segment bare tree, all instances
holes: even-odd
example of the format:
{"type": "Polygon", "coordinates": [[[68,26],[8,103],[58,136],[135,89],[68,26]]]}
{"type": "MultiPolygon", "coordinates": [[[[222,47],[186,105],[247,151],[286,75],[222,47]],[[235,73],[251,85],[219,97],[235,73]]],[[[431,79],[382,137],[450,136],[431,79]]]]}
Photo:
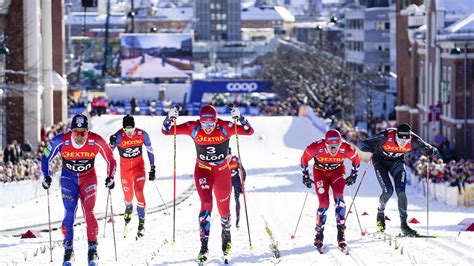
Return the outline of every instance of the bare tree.
{"type": "Polygon", "coordinates": [[[339,118],[349,119],[354,107],[353,103],[354,81],[352,73],[346,62],[341,58],[328,53],[300,43],[291,43],[283,42],[276,51],[268,54],[258,59],[261,66],[259,77],[263,79],[271,80],[274,84],[274,88],[277,94],[281,97],[287,97],[291,95],[297,95],[301,100],[304,99],[308,105],[323,111],[323,116],[335,115],[339,118]]]}

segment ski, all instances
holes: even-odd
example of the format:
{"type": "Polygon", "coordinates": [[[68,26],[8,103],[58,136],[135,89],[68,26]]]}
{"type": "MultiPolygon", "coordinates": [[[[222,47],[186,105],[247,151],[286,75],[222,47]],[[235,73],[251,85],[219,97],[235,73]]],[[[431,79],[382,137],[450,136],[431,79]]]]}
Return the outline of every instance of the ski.
{"type": "Polygon", "coordinates": [[[324,254],[327,253],[328,249],[329,248],[325,245],[324,245],[320,247],[315,247],[320,254],[324,254]]]}
{"type": "Polygon", "coordinates": [[[126,238],[128,234],[128,223],[126,223],[124,227],[123,233],[123,237],[126,238]]]}
{"type": "Polygon", "coordinates": [[[224,264],[229,264],[229,259],[228,255],[224,255],[223,258],[224,264]]]}
{"type": "Polygon", "coordinates": [[[400,233],[396,234],[392,234],[385,232],[375,231],[377,232],[370,233],[366,233],[370,235],[380,234],[390,238],[449,238],[454,236],[435,235],[428,235],[418,234],[411,236],[407,235],[403,235],[400,233]]]}
{"type": "Polygon", "coordinates": [[[347,245],[344,247],[339,246],[338,249],[343,253],[346,255],[349,255],[349,249],[347,245]]]}

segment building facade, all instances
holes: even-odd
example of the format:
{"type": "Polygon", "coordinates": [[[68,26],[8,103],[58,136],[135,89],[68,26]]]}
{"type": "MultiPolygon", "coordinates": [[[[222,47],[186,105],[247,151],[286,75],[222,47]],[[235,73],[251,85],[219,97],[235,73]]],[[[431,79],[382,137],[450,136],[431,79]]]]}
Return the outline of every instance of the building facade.
{"type": "Polygon", "coordinates": [[[405,33],[401,27],[398,33],[409,41],[410,62],[409,71],[400,71],[402,79],[398,83],[398,89],[400,96],[397,102],[397,121],[402,122],[411,122],[422,137],[441,148],[442,152],[446,155],[452,154],[457,158],[474,158],[473,144],[474,110],[473,104],[474,82],[473,70],[474,60],[474,7],[471,0],[461,0],[453,2],[446,0],[429,0],[422,6],[412,5],[400,10],[400,14],[406,16],[406,20],[402,17],[400,24],[406,22],[405,33]]]}
{"type": "Polygon", "coordinates": [[[195,26],[195,37],[197,41],[241,41],[240,25],[241,23],[240,4],[240,0],[196,0],[194,3],[194,18],[196,19],[195,26]]]}
{"type": "Polygon", "coordinates": [[[42,126],[48,127],[54,123],[67,120],[67,89],[65,81],[62,77],[64,69],[64,45],[63,0],[50,0],[34,1],[20,0],[18,1],[5,1],[0,13],[0,34],[3,38],[1,60],[0,64],[1,74],[0,113],[2,122],[1,141],[3,145],[14,140],[22,143],[26,138],[34,147],[40,142],[40,130],[42,126]]]}
{"type": "Polygon", "coordinates": [[[344,44],[344,52],[346,61],[350,64],[352,70],[357,77],[355,100],[355,111],[356,117],[370,122],[367,124],[373,124],[374,119],[386,119],[391,115],[391,111],[395,105],[395,95],[389,90],[390,78],[390,74],[393,68],[390,57],[390,16],[391,8],[387,7],[376,7],[368,8],[363,6],[361,7],[348,9],[345,13],[344,44]]]}

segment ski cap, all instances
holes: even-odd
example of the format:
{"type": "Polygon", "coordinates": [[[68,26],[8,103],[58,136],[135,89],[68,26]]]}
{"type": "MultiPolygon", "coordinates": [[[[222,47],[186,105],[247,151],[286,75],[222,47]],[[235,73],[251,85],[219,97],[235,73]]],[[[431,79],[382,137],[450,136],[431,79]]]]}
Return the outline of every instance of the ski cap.
{"type": "Polygon", "coordinates": [[[71,125],[71,129],[83,128],[87,130],[88,130],[88,119],[84,114],[80,113],[78,114],[76,114],[72,119],[71,125]]]}
{"type": "Polygon", "coordinates": [[[337,145],[341,144],[342,140],[342,137],[338,130],[332,129],[328,131],[327,132],[325,136],[325,143],[328,145],[337,145]]]}
{"type": "Polygon", "coordinates": [[[398,125],[397,130],[397,137],[400,139],[410,139],[411,137],[411,128],[407,123],[403,123],[403,124],[398,125]]]}
{"type": "Polygon", "coordinates": [[[214,106],[210,105],[206,105],[202,107],[199,114],[200,116],[200,122],[207,122],[207,123],[211,122],[215,122],[217,119],[217,112],[214,106]]]}
{"type": "Polygon", "coordinates": [[[123,128],[134,128],[135,126],[135,122],[133,116],[131,116],[128,114],[124,117],[123,118],[123,128]]]}

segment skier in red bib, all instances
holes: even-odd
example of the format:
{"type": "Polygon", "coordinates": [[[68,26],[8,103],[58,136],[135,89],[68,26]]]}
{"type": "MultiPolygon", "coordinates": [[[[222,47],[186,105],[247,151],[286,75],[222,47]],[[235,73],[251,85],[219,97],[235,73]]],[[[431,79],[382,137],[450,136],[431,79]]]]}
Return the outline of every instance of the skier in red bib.
{"type": "Polygon", "coordinates": [[[404,166],[404,155],[410,152],[414,149],[420,150],[428,156],[438,154],[437,149],[424,141],[418,136],[412,132],[409,124],[402,124],[395,128],[388,128],[377,134],[361,142],[359,146],[362,151],[373,153],[372,160],[377,179],[382,189],[382,193],[379,199],[379,204],[377,218],[377,227],[381,232],[385,232],[385,216],[384,212],[386,204],[394,192],[394,188],[390,179],[389,172],[393,179],[398,200],[398,206],[401,223],[401,230],[403,235],[408,236],[418,236],[417,232],[408,226],[407,221],[407,198],[405,192],[405,188],[406,172],[404,166]]]}
{"type": "Polygon", "coordinates": [[[124,215],[125,224],[124,235],[126,236],[128,229],[128,224],[131,220],[133,209],[133,198],[135,193],[137,201],[137,210],[139,221],[137,237],[144,237],[145,210],[146,204],[143,191],[145,183],[145,165],[142,154],[142,147],[145,145],[150,165],[149,180],[151,181],[155,180],[155,174],[154,155],[149,135],[143,130],[135,127],[135,122],[133,116],[127,115],[123,119],[123,127],[114,134],[110,136],[109,144],[113,150],[117,146],[120,156],[120,170],[122,187],[124,194],[124,200],[126,207],[124,215]]]}
{"type": "Polygon", "coordinates": [[[301,165],[303,176],[303,184],[309,188],[313,185],[309,175],[308,162],[314,158],[314,167],[313,172],[315,188],[319,201],[319,207],[317,211],[316,234],[314,244],[319,250],[323,248],[324,232],[324,228],[326,220],[326,212],[329,206],[329,188],[331,186],[336,207],[335,211],[337,224],[337,239],[340,250],[346,249],[347,245],[345,241],[344,231],[345,229],[345,214],[346,208],[343,194],[345,185],[351,185],[355,183],[357,177],[360,159],[355,148],[347,142],[343,141],[339,131],[331,129],[327,132],[324,138],[316,141],[309,145],[304,152],[301,158],[301,165]],[[352,168],[350,176],[345,179],[345,167],[343,163],[346,158],[352,161],[352,168]]]}
{"type": "MultiPolygon", "coordinates": [[[[231,224],[230,211],[231,181],[231,174],[227,157],[230,137],[236,134],[234,122],[218,119],[216,108],[210,105],[206,105],[201,108],[199,120],[187,122],[176,126],[176,134],[189,136],[194,140],[197,154],[194,176],[196,186],[201,202],[201,209],[199,215],[199,219],[201,248],[197,259],[202,262],[207,261],[208,251],[208,242],[213,201],[212,194],[214,192],[219,213],[221,217],[222,233],[222,248],[225,257],[230,252],[231,246],[231,237],[230,230],[231,224]]],[[[237,133],[240,135],[252,135],[254,132],[247,119],[242,116],[237,108],[231,108],[231,116],[239,121],[241,125],[237,125],[237,133]]],[[[166,135],[173,135],[174,131],[173,122],[178,116],[178,109],[172,108],[164,121],[162,131],[166,135]]]]}

